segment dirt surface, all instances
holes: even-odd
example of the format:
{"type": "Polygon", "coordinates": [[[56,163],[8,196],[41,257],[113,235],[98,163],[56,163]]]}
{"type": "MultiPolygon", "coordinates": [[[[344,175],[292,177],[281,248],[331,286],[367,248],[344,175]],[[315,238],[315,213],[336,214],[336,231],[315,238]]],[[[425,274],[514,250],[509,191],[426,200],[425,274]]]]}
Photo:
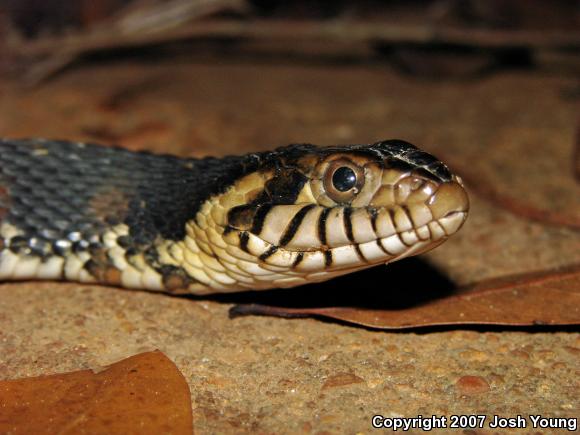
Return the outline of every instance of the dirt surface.
{"type": "MultiPolygon", "coordinates": [[[[188,379],[192,396],[195,429],[200,433],[254,432],[371,433],[371,417],[376,414],[406,417],[456,414],[578,416],[580,409],[580,334],[575,330],[428,330],[388,333],[315,320],[253,317],[228,319],[230,301],[182,298],[96,286],[54,283],[13,283],[0,285],[0,378],[6,379],[99,367],[145,350],[160,349],[169,356],[188,379]]],[[[578,102],[563,97],[576,83],[573,78],[521,71],[497,74],[476,80],[422,81],[401,77],[384,66],[292,66],[270,63],[203,63],[181,60],[162,59],[149,63],[104,62],[79,66],[36,89],[20,89],[10,83],[0,84],[0,135],[13,137],[32,136],[88,140],[187,155],[223,154],[262,149],[293,142],[330,143],[366,142],[396,137],[404,138],[449,161],[458,172],[489,184],[500,194],[573,221],[580,219],[580,189],[573,179],[571,159],[578,102]]],[[[515,214],[479,195],[478,186],[471,185],[472,211],[464,229],[447,243],[418,260],[402,261],[409,275],[428,296],[436,276],[460,285],[512,274],[566,267],[580,263],[580,233],[569,226],[531,220],[525,213],[515,214]]],[[[384,267],[357,277],[360,288],[396,294],[405,286],[384,267]]],[[[329,306],[333,304],[333,291],[353,281],[340,280],[324,287],[329,306]]],[[[272,301],[277,293],[245,295],[244,301],[272,301]]],[[[307,300],[310,289],[299,294],[307,300]]]]}

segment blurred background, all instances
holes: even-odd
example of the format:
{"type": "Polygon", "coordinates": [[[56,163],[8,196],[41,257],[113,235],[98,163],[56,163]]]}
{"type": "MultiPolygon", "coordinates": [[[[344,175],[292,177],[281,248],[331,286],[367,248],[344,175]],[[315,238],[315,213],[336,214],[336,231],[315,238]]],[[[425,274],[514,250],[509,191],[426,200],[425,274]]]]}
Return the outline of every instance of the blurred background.
{"type": "Polygon", "coordinates": [[[70,86],[43,100],[56,115],[64,98],[74,107],[61,108],[81,117],[98,93],[100,111],[71,130],[71,113],[48,122],[36,118],[1,119],[0,130],[3,134],[33,135],[25,122],[44,134],[122,143],[128,146],[158,147],[170,140],[177,151],[204,153],[210,151],[234,151],[239,147],[260,148],[288,142],[361,142],[399,135],[410,140],[423,140],[426,126],[418,113],[425,110],[436,118],[441,108],[425,107],[425,98],[453,109],[453,92],[475,82],[507,72],[541,72],[546,77],[563,76],[573,79],[557,90],[564,100],[578,99],[580,68],[580,2],[572,0],[463,0],[359,1],[167,0],[1,0],[0,5],[0,70],[5,86],[40,89],[44,83],[57,83],[67,71],[89,88],[81,96],[71,93],[70,86]],[[147,104],[141,99],[154,100],[159,113],[142,122],[135,119],[147,104]],[[104,118],[106,110],[115,112],[114,119],[104,118]],[[398,96],[409,102],[400,105],[398,96]],[[450,83],[460,84],[449,91],[450,83]]]}
{"type": "Polygon", "coordinates": [[[368,62],[389,64],[407,74],[434,77],[466,77],[495,68],[540,68],[578,74],[580,6],[576,0],[559,0],[548,2],[537,0],[382,0],[293,1],[235,0],[83,0],[72,2],[64,0],[3,0],[0,4],[0,21],[2,32],[2,67],[5,72],[23,74],[26,81],[35,82],[44,79],[73,62],[87,57],[139,55],[143,57],[163,54],[245,58],[258,57],[298,62],[368,62]]]}

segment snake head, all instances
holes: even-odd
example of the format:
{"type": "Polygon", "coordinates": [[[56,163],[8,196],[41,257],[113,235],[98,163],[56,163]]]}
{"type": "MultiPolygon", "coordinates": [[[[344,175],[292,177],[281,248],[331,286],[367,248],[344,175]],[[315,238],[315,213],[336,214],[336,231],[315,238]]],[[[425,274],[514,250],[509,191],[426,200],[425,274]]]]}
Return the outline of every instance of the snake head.
{"type": "Polygon", "coordinates": [[[460,178],[452,174],[444,164],[429,154],[404,141],[390,140],[367,145],[355,145],[340,147],[318,147],[311,145],[293,145],[270,152],[247,156],[248,162],[258,161],[257,169],[240,178],[230,190],[215,200],[211,212],[218,224],[214,237],[221,237],[223,247],[216,251],[217,257],[239,286],[255,289],[293,286],[315,281],[321,281],[359,269],[393,261],[430,250],[444,241],[461,227],[467,217],[469,201],[460,178]]]}

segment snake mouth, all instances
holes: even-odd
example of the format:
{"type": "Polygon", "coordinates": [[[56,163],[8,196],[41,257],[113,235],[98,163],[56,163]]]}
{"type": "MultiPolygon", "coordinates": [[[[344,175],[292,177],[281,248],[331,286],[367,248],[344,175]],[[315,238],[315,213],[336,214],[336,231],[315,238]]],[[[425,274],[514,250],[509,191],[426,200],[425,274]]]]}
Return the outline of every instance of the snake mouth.
{"type": "Polygon", "coordinates": [[[239,231],[240,245],[243,251],[257,259],[264,269],[278,272],[285,269],[314,280],[318,276],[324,279],[325,274],[360,269],[383,263],[388,263],[406,257],[425,252],[437,246],[461,228],[467,216],[469,201],[463,186],[457,180],[441,184],[422,201],[380,207],[372,206],[354,208],[341,206],[329,208],[308,204],[272,207],[264,217],[264,224],[259,227],[260,231],[239,231]]]}

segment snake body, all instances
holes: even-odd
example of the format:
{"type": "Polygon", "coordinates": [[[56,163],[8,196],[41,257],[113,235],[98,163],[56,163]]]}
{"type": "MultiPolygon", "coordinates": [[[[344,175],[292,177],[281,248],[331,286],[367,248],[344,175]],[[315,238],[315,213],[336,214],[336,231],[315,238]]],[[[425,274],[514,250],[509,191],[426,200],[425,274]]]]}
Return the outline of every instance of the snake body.
{"type": "Polygon", "coordinates": [[[393,140],[366,145],[319,147],[312,145],[291,145],[270,151],[218,158],[182,158],[76,142],[29,139],[21,140],[0,140],[0,281],[39,279],[100,283],[131,288],[195,294],[289,287],[318,281],[426,251],[441,243],[462,226],[470,206],[460,179],[434,157],[405,142],[393,140]]]}

